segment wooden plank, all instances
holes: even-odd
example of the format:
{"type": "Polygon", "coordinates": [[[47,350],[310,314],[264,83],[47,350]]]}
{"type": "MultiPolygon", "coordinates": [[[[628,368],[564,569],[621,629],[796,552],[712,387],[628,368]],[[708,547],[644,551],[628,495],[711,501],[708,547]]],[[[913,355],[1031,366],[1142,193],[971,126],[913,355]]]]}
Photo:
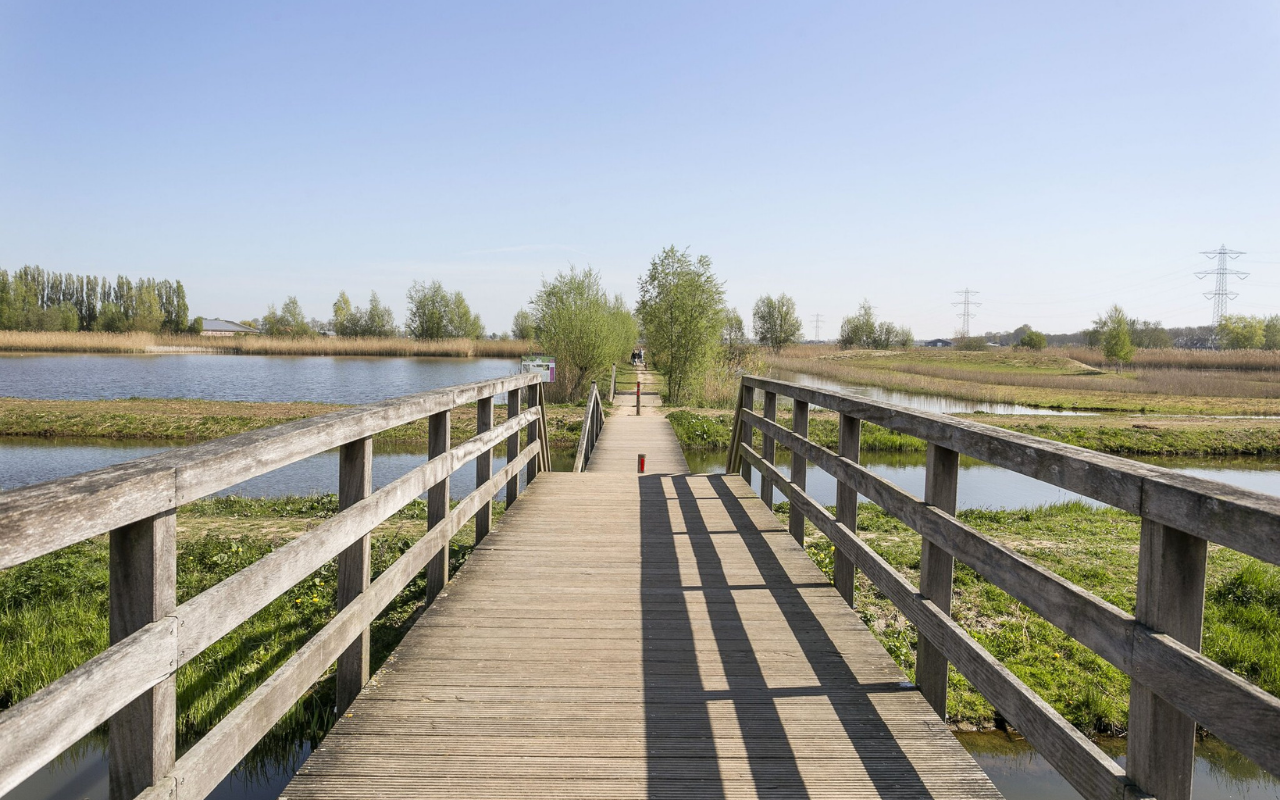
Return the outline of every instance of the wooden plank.
{"type": "MultiPolygon", "coordinates": [[[[109,539],[109,637],[112,645],[118,645],[147,626],[172,614],[176,605],[176,511],[170,511],[111,531],[109,539]]],[[[176,754],[176,686],[174,676],[170,675],[140,694],[110,718],[108,755],[109,793],[112,800],[129,800],[165,776],[172,767],[176,754]]]]}
{"type": "Polygon", "coordinates": [[[874,583],[917,628],[921,635],[931,640],[986,699],[996,707],[1055,769],[1086,798],[1126,798],[1146,796],[1136,788],[1117,764],[1000,663],[934,603],[920,596],[905,578],[808,495],[785,482],[780,472],[755,452],[744,447],[743,456],[763,472],[771,471],[780,488],[837,547],[845,551],[874,583]]]}
{"type": "MultiPolygon", "coordinates": [[[[948,515],[954,516],[956,509],[958,482],[958,453],[930,443],[927,448],[926,466],[925,503],[948,515]]],[[[942,612],[950,616],[951,609],[954,559],[951,554],[923,536],[920,569],[920,594],[932,602],[942,612]]],[[[917,653],[916,682],[925,698],[942,719],[946,719],[948,679],[948,663],[943,653],[925,638],[919,642],[917,653]]]]}
{"type": "Polygon", "coordinates": [[[343,444],[512,388],[532,384],[541,377],[530,372],[387,400],[173,450],[79,475],[0,493],[0,570],[170,509],[343,444]]]}
{"type": "Polygon", "coordinates": [[[744,385],[775,392],[895,430],[1091,498],[1275,564],[1280,564],[1280,497],[1179,473],[1174,471],[941,414],[933,414],[846,393],[820,390],[765,378],[745,376],[744,385]]]}
{"type": "Polygon", "coordinates": [[[172,615],[142,628],[29,697],[0,714],[0,748],[0,796],[4,795],[106,721],[132,701],[171,676],[178,666],[176,657],[177,621],[172,615]]]}
{"type": "Polygon", "coordinates": [[[586,473],[542,473],[403,640],[390,663],[314,752],[282,794],[292,799],[373,796],[384,799],[421,796],[424,787],[460,800],[483,797],[602,798],[769,796],[820,798],[909,797],[996,798],[995,789],[917,693],[901,686],[904,676],[780,523],[737,476],[695,476],[666,472],[636,478],[633,462],[615,472],[601,468],[606,447],[630,457],[627,439],[662,417],[610,417],[586,473]]]}
{"type": "MultiPolygon", "coordinates": [[[[1194,651],[1200,650],[1203,616],[1208,542],[1144,518],[1141,528],[1136,611],[1136,620],[1154,631],[1166,634],[1194,651]]],[[[1131,682],[1128,743],[1126,768],[1133,780],[1164,800],[1190,800],[1194,770],[1195,721],[1135,679],[1131,682]]]]}
{"type": "MultiPolygon", "coordinates": [[[[477,400],[477,435],[492,430],[494,423],[494,397],[488,397],[477,400]]],[[[475,516],[475,540],[478,544],[489,533],[492,523],[492,502],[485,502],[475,516]]],[[[487,449],[476,458],[476,487],[482,486],[492,478],[493,473],[492,466],[493,462],[492,449],[487,449]]]]}
{"type": "MultiPolygon", "coordinates": [[[[370,497],[373,488],[372,473],[373,447],[372,437],[366,437],[342,446],[339,452],[339,511],[345,510],[370,497]]],[[[367,627],[337,659],[335,680],[337,712],[343,713],[370,678],[370,632],[367,627]]],[[[337,585],[336,606],[340,610],[355,601],[368,587],[370,580],[370,534],[366,533],[339,554],[337,562],[337,585]]]]}
{"type": "MultiPolygon", "coordinates": [[[[805,401],[795,401],[793,405],[793,419],[792,430],[796,436],[808,439],[809,407],[805,401]]],[[[791,464],[790,473],[792,483],[803,490],[807,484],[807,463],[803,456],[793,452],[791,456],[791,464]]],[[[804,545],[804,530],[805,526],[804,517],[798,509],[790,509],[789,514],[789,531],[793,538],[802,546],[804,545]]]]}
{"type": "MultiPolygon", "coordinates": [[[[429,458],[440,458],[446,455],[451,447],[451,423],[449,410],[432,415],[429,419],[428,444],[429,458]]],[[[428,532],[448,517],[450,501],[448,474],[428,489],[427,506],[428,519],[427,524],[428,532]]],[[[446,547],[431,559],[426,568],[426,602],[431,603],[449,580],[449,563],[448,548],[446,547]]]]}
{"type": "MultiPolygon", "coordinates": [[[[838,454],[856,464],[860,459],[860,445],[861,421],[846,414],[841,414],[839,418],[838,445],[838,454]]],[[[833,573],[833,582],[840,594],[850,606],[854,607],[854,600],[856,569],[852,561],[843,551],[837,549],[834,556],[833,573]]],[[[845,482],[838,481],[836,489],[836,519],[851,531],[857,531],[857,492],[845,482]]]]}

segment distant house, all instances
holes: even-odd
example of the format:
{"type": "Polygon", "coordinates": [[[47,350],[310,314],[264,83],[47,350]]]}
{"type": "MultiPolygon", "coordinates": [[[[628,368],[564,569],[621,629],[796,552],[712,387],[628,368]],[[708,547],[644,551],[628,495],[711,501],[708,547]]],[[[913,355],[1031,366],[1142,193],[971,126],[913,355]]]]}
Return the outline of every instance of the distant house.
{"type": "Polygon", "coordinates": [[[201,336],[223,336],[246,335],[257,335],[259,331],[251,327],[234,322],[217,318],[204,318],[201,336]]]}
{"type": "Polygon", "coordinates": [[[922,341],[916,346],[923,347],[936,348],[949,347],[953,346],[952,340],[942,339],[932,339],[930,340],[922,341]]]}

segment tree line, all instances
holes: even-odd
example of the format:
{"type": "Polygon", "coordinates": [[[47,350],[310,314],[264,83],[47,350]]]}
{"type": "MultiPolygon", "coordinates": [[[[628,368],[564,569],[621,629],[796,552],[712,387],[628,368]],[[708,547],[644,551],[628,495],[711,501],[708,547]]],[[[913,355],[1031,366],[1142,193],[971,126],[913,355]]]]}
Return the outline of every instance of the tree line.
{"type": "Polygon", "coordinates": [[[200,320],[190,321],[186,294],[181,282],[148,278],[134,279],[119,275],[113,281],[105,277],[45,271],[38,266],[25,266],[12,272],[0,268],[0,329],[30,331],[83,331],[177,333],[199,330],[200,320]]]}

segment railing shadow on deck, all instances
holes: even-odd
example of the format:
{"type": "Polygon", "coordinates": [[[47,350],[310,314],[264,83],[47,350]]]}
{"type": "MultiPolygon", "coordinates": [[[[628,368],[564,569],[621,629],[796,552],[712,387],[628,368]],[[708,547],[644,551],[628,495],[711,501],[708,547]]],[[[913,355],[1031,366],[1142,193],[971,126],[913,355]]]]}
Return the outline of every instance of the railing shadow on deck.
{"type": "Polygon", "coordinates": [[[780,712],[779,701],[801,697],[825,697],[858,754],[871,784],[883,796],[932,797],[916,769],[869,698],[874,694],[908,690],[901,683],[861,685],[799,592],[805,585],[794,583],[724,476],[653,475],[640,477],[642,618],[649,798],[726,796],[717,760],[709,708],[711,703],[731,701],[754,785],[761,797],[808,797],[804,776],[780,712]],[[771,687],[750,639],[735,593],[766,590],[772,596],[819,684],[811,687],[771,687]],[[688,596],[698,593],[709,616],[711,634],[728,690],[703,689],[688,596]],[[735,585],[727,575],[715,540],[730,536],[744,545],[764,583],[748,586],[735,585]],[[706,487],[700,498],[723,506],[732,524],[721,529],[708,524],[700,507],[697,485],[706,487]],[[697,565],[694,587],[682,573],[676,540],[685,539],[697,565]],[[674,782],[666,766],[678,755],[683,770],[674,782]],[[673,704],[673,696],[697,701],[673,704]],[[671,483],[674,496],[669,495],[663,481],[671,483]],[[672,519],[673,500],[680,519],[672,519]]]}
{"type": "Polygon", "coordinates": [[[770,505],[775,489],[790,501],[790,532],[802,544],[807,519],[836,546],[835,584],[851,605],[854,569],[860,569],[919,631],[916,684],[940,716],[946,713],[948,663],[952,663],[1086,800],[1159,796],[1163,800],[1190,798],[1197,722],[1275,776],[1280,774],[1280,700],[1200,654],[1208,541],[1274,564],[1280,563],[1280,498],[974,422],[915,410],[856,395],[744,375],[734,418],[728,470],[750,481],[752,468],[761,472],[761,497],[770,505]],[[959,454],[1020,473],[1142,516],[1136,614],[1129,614],[980,533],[955,517],[959,454]],[[1132,678],[1126,766],[1121,768],[950,619],[953,568],[957,559],[1132,678]],[[858,464],[860,433],[864,420],[927,442],[925,498],[918,499],[858,464]],[[857,535],[857,496],[865,497],[922,535],[920,588],[913,586],[857,535]],[[810,408],[824,408],[839,413],[839,442],[836,452],[815,444],[807,435],[810,408]],[[806,461],[837,479],[837,509],[832,515],[806,492],[806,461]],[[776,422],[778,396],[793,400],[793,423],[790,431],[776,422]],[[773,463],[777,445],[792,452],[790,476],[785,476],[773,463]],[[756,411],[756,392],[764,393],[762,413],[756,411]]]}
{"type": "Polygon", "coordinates": [[[338,711],[345,710],[369,678],[369,626],[388,604],[425,569],[428,603],[448,582],[448,541],[468,521],[475,518],[477,542],[491,530],[491,501],[505,488],[508,506],[517,499],[521,468],[529,481],[550,465],[540,375],[522,374],[393,399],[184,448],[60,480],[0,493],[0,570],[109,532],[110,647],[0,715],[0,796],[106,722],[111,799],[140,797],[194,800],[207,796],[289,709],[335,662],[338,711]],[[339,514],[180,605],[176,604],[176,513],[179,506],[334,447],[339,448],[339,514]],[[180,758],[176,758],[176,671],[323,565],[338,559],[338,613],[180,758]],[[372,437],[378,432],[427,418],[429,461],[375,492],[372,488],[372,437]],[[428,498],[427,533],[371,582],[370,531],[424,492],[428,498]],[[478,432],[470,440],[451,445],[450,411],[475,402],[478,432]],[[477,488],[450,510],[449,475],[474,461],[477,488]],[[506,393],[507,421],[493,425],[496,395],[506,393]],[[507,464],[494,475],[491,452],[506,443],[507,464]]]}

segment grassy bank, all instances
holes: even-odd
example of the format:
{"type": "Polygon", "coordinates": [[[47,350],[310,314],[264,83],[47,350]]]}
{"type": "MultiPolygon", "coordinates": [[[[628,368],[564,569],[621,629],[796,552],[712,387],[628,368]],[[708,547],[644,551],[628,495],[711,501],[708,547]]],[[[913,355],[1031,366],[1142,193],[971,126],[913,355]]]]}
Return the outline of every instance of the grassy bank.
{"type": "Polygon", "coordinates": [[[1007,349],[979,352],[921,348],[903,351],[839,351],[833,347],[805,346],[765,356],[769,367],[783,375],[798,373],[859,385],[976,401],[1075,410],[1207,415],[1230,414],[1263,415],[1280,414],[1280,371],[1260,369],[1131,368],[1119,373],[1098,369],[1058,351],[1037,352],[1007,349]]]}
{"type": "MultiPolygon", "coordinates": [[[[202,441],[328,413],[349,406],[315,403],[266,403],[172,399],[141,399],[86,401],[36,400],[0,397],[0,436],[85,437],[116,439],[159,439],[192,442],[202,441]]],[[[584,410],[576,405],[548,405],[547,412],[550,443],[553,447],[575,447],[584,410]]],[[[382,432],[375,437],[378,441],[426,444],[428,423],[424,420],[382,432]]],[[[475,435],[475,405],[456,408],[451,415],[451,438],[456,443],[475,435]]],[[[506,403],[495,404],[495,421],[500,423],[506,420],[506,403]]]]}
{"type": "MultiPolygon", "coordinates": [[[[107,540],[102,536],[0,572],[0,642],[4,642],[5,657],[0,660],[0,710],[9,707],[105,649],[108,643],[107,540]]],[[[336,567],[331,561],[178,671],[178,730],[181,747],[208,731],[335,614],[336,567]]],[[[335,495],[265,500],[226,498],[199,501],[178,510],[178,602],[183,602],[252,563],[338,511],[335,495]]],[[[372,553],[374,578],[425,533],[426,505],[417,500],[373,531],[372,553]]],[[[420,609],[426,585],[421,577],[406,588],[372,626],[372,654],[375,669],[391,653],[420,609]]],[[[322,734],[332,722],[333,684],[327,677],[296,705],[273,735],[285,743],[322,734]]],[[[451,568],[461,567],[474,544],[474,527],[470,522],[450,543],[451,568]]]]}
{"type": "MultiPolygon", "coordinates": [[[[1123,734],[1127,726],[1129,678],[967,567],[957,563],[952,615],[976,640],[1076,726],[1094,735],[1123,734]]],[[[1005,511],[963,510],[957,516],[986,534],[1130,613],[1134,611],[1140,519],[1122,512],[1070,503],[1034,509],[1005,511]]],[[[1272,694],[1280,694],[1280,570],[1229,550],[1210,545],[1203,653],[1272,694]]],[[[915,666],[916,631],[862,573],[857,575],[856,602],[861,615],[881,643],[910,676],[915,666]]],[[[865,502],[859,506],[859,533],[872,548],[915,584],[919,581],[920,537],[875,506],[865,502]]],[[[986,727],[994,722],[994,709],[952,668],[947,716],[957,722],[986,727]]],[[[834,546],[810,526],[805,544],[813,560],[831,577],[834,546]]],[[[787,506],[779,505],[780,518],[787,506]]]]}
{"type": "Polygon", "coordinates": [[[91,353],[125,354],[204,353],[247,355],[348,356],[381,356],[492,357],[515,358],[537,352],[537,343],[530,340],[451,339],[428,341],[391,337],[307,337],[293,338],[258,336],[221,337],[180,334],[62,332],[0,331],[0,352],[91,353]]]}
{"type": "MultiPolygon", "coordinates": [[[[975,414],[961,416],[1006,429],[1021,432],[1102,452],[1131,456],[1171,456],[1280,455],[1280,419],[1229,419],[1198,417],[1160,417],[1124,415],[1086,416],[1001,415],[975,414]]],[[[732,412],[706,409],[679,409],[667,415],[686,450],[713,450],[728,448],[732,422],[732,412]]],[[[868,452],[925,452],[925,443],[921,440],[865,423],[862,435],[862,449],[868,452]]],[[[837,444],[838,432],[836,414],[820,410],[810,417],[810,437],[819,444],[834,449],[837,444]]],[[[779,423],[789,427],[792,421],[787,413],[779,413],[779,423]]]]}

